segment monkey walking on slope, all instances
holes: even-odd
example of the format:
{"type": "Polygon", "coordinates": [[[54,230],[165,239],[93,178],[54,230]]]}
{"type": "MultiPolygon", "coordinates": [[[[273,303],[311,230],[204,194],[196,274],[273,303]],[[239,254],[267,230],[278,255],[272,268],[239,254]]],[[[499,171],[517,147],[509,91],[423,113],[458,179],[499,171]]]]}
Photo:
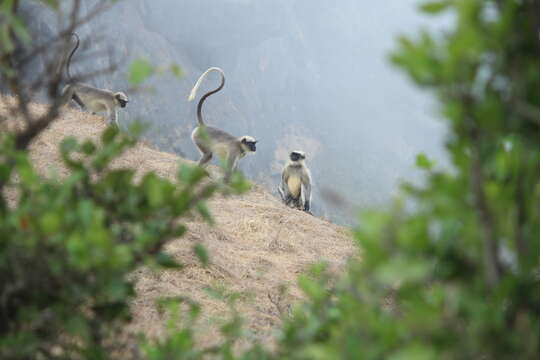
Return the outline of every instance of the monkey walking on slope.
{"type": "Polygon", "coordinates": [[[224,131],[214,127],[208,126],[204,121],[202,115],[202,108],[205,101],[209,96],[218,92],[223,88],[225,81],[225,77],[222,69],[215,67],[211,67],[201,75],[190,93],[188,100],[191,101],[195,99],[198,90],[203,80],[210,72],[215,71],[221,75],[221,83],[216,89],[208,92],[202,96],[198,103],[197,110],[198,126],[192,131],[192,140],[201,153],[201,157],[198,163],[199,166],[205,166],[212,158],[215,155],[225,162],[225,174],[224,181],[229,182],[231,175],[237,166],[238,160],[242,158],[247,154],[251,154],[255,153],[257,140],[250,136],[246,136],[236,137],[224,131]]]}
{"type": "Polygon", "coordinates": [[[283,202],[288,206],[291,206],[311,214],[311,185],[312,181],[310,171],[305,164],[304,161],[306,157],[304,152],[300,151],[292,151],[290,154],[290,159],[283,169],[282,174],[281,182],[278,188],[280,194],[283,202]]]}
{"type": "Polygon", "coordinates": [[[106,111],[109,118],[110,123],[118,126],[118,119],[117,111],[118,107],[125,108],[128,102],[127,96],[122,92],[113,93],[112,91],[104,89],[100,89],[87,84],[73,82],[70,71],[70,64],[73,56],[80,44],[80,40],[76,33],[71,34],[76,38],[76,44],[68,58],[66,67],[69,84],[63,89],[61,106],[66,105],[70,100],[74,100],[83,110],[89,109],[92,113],[106,111]]]}

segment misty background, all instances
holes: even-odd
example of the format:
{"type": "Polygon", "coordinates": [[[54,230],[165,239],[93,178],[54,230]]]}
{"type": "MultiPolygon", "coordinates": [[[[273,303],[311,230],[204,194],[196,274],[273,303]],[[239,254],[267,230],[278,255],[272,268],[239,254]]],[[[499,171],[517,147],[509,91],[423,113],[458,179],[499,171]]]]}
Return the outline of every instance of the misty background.
{"type": "MultiPolygon", "coordinates": [[[[195,102],[187,102],[189,91],[201,73],[211,66],[222,67],[227,79],[224,90],[208,99],[203,110],[206,122],[236,135],[250,135],[259,139],[257,154],[242,159],[240,167],[246,176],[275,193],[282,167],[290,150],[304,150],[314,179],[313,213],[343,224],[354,223],[354,215],[343,207],[321,196],[321,190],[327,189],[339,193],[358,209],[384,205],[396,193],[400,180],[420,181],[422,174],[414,165],[416,153],[422,152],[444,164],[444,126],[437,118],[433,100],[410,83],[405,76],[389,64],[388,52],[396,47],[396,35],[416,33],[420,26],[440,26],[429,22],[417,12],[418,0],[376,1],[341,0],[336,2],[317,0],[208,0],[187,1],[173,0],[130,0],[120,2],[110,11],[80,29],[79,35],[85,46],[74,57],[71,73],[84,72],[106,66],[110,60],[104,57],[89,58],[88,53],[113,48],[115,57],[127,61],[116,73],[94,79],[92,85],[122,92],[130,87],[127,78],[129,61],[142,58],[163,69],[175,63],[181,66],[184,76],[178,80],[171,72],[158,72],[146,84],[152,89],[128,94],[130,101],[127,108],[119,111],[121,127],[138,118],[152,124],[146,138],[158,148],[195,161],[200,157],[189,136],[196,123],[196,105],[201,94],[219,84],[218,74],[208,75],[195,102]]],[[[22,1],[23,13],[29,19],[35,41],[41,41],[54,33],[56,24],[50,11],[29,1],[22,1]]],[[[86,12],[95,1],[84,2],[86,12]]]]}

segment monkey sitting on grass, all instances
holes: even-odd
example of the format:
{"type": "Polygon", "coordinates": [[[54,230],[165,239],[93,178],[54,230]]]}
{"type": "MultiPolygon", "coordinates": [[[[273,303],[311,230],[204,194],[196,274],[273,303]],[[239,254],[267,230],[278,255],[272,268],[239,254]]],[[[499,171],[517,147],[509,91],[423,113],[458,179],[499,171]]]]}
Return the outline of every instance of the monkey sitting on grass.
{"type": "Polygon", "coordinates": [[[312,181],[310,171],[305,164],[304,161],[306,157],[304,151],[292,151],[290,154],[290,159],[283,169],[282,172],[281,182],[278,188],[278,190],[285,205],[300,209],[311,214],[311,185],[312,181]]]}

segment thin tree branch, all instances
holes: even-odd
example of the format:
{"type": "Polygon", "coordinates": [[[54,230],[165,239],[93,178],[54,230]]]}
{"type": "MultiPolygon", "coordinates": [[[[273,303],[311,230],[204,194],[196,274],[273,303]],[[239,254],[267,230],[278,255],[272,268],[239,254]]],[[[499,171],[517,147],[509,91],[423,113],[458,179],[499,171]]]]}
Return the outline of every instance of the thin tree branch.
{"type": "Polygon", "coordinates": [[[516,101],[514,107],[517,113],[517,114],[530,121],[531,121],[540,126],[540,109],[533,105],[526,103],[522,101],[516,101]]]}
{"type": "MultiPolygon", "coordinates": [[[[40,76],[33,82],[25,85],[19,76],[13,77],[10,87],[17,100],[14,106],[10,107],[10,112],[14,115],[22,115],[23,119],[26,124],[26,128],[15,135],[15,147],[19,150],[23,150],[27,148],[33,139],[41,133],[53,121],[59,116],[60,108],[64,100],[60,93],[60,85],[63,80],[63,76],[62,72],[52,71],[57,68],[56,64],[60,63],[59,57],[63,57],[63,51],[54,56],[51,60],[46,62],[45,67],[45,73],[40,76]],[[29,95],[40,89],[46,89],[53,102],[44,115],[36,117],[29,109],[30,100],[29,95]]],[[[112,3],[105,1],[98,2],[85,16],[79,18],[81,0],[75,0],[69,14],[69,22],[65,28],[49,41],[35,48],[21,61],[16,64],[17,69],[21,74],[25,63],[34,57],[51,50],[49,47],[59,41],[63,41],[65,50],[70,44],[70,35],[76,28],[89,21],[99,14],[112,6],[112,3]]],[[[101,74],[108,73],[116,69],[118,64],[114,63],[109,66],[99,70],[79,76],[75,80],[79,81],[85,79],[89,79],[101,74]]]]}
{"type": "Polygon", "coordinates": [[[499,245],[495,233],[495,224],[491,210],[488,206],[484,189],[484,183],[478,145],[472,144],[471,167],[472,189],[475,200],[475,204],[478,211],[484,239],[484,262],[486,279],[489,285],[493,286],[497,284],[500,278],[502,271],[502,267],[499,258],[499,245]]]}
{"type": "MultiPolygon", "coordinates": [[[[71,34],[78,28],[91,20],[103,12],[109,9],[113,4],[106,2],[100,2],[85,16],[80,19],[72,20],[69,25],[55,36],[42,44],[38,46],[18,62],[20,66],[24,65],[30,61],[39,54],[40,54],[46,51],[52,46],[58,42],[71,38],[71,34]]],[[[77,0],[74,5],[73,11],[71,13],[71,17],[77,14],[78,10],[77,4],[80,4],[80,0],[77,0]]]]}
{"type": "Polygon", "coordinates": [[[471,181],[470,185],[479,219],[483,237],[484,274],[487,284],[491,287],[495,286],[499,281],[503,270],[501,262],[499,258],[499,246],[496,234],[496,226],[492,212],[487,200],[485,192],[484,178],[482,169],[481,156],[481,146],[482,140],[471,113],[471,109],[474,99],[469,95],[463,95],[462,100],[468,112],[465,119],[466,131],[466,136],[469,138],[471,146],[471,164],[470,169],[471,181]]]}
{"type": "MultiPolygon", "coordinates": [[[[527,221],[527,214],[524,184],[525,180],[523,177],[523,172],[520,165],[517,176],[515,193],[516,205],[516,214],[514,223],[515,231],[515,244],[519,259],[520,265],[523,266],[528,253],[528,244],[527,244],[523,234],[524,227],[527,221]]],[[[525,159],[528,157],[524,154],[525,159]]],[[[524,160],[525,164],[526,160],[524,160]]]]}

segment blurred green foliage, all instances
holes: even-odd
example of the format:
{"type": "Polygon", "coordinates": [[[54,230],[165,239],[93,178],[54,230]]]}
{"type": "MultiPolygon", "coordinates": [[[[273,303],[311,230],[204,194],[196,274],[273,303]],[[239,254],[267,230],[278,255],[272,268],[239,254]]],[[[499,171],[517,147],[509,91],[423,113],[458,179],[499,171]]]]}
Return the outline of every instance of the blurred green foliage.
{"type": "MultiPolygon", "coordinates": [[[[165,299],[159,304],[169,316],[168,336],[158,341],[151,341],[142,336],[138,339],[124,329],[131,321],[129,302],[135,297],[133,271],[141,266],[163,269],[182,269],[182,265],[162,250],[168,242],[185,234],[187,228],[181,221],[196,214],[212,225],[213,219],[205,201],[216,193],[225,195],[242,193],[250,188],[250,184],[237,172],[228,184],[210,179],[207,171],[201,167],[181,165],[173,180],[163,178],[152,172],[140,173],[136,169],[113,166],[113,162],[136,143],[144,128],[135,122],[125,133],[114,127],[107,128],[97,141],[67,138],[62,141],[59,151],[63,165],[69,170],[67,176],[60,179],[38,173],[21,138],[33,138],[45,128],[35,125],[41,121],[51,122],[59,115],[54,101],[47,116],[37,120],[25,112],[30,100],[14,87],[14,96],[25,105],[15,104],[28,128],[19,130],[3,127],[0,137],[0,359],[116,359],[139,358],[160,359],[201,358],[207,354],[232,354],[233,343],[239,336],[241,323],[237,313],[222,327],[223,341],[221,345],[208,349],[195,349],[194,344],[193,325],[199,313],[199,306],[187,298],[165,299]],[[179,313],[189,307],[187,321],[177,322],[179,313]]],[[[14,70],[15,44],[28,44],[25,24],[17,15],[18,1],[8,1],[0,5],[0,14],[8,20],[1,25],[0,35],[8,39],[0,42],[0,68],[4,76],[17,79],[16,85],[24,83],[23,74],[14,70]]],[[[137,87],[159,69],[143,59],[132,63],[129,69],[129,81],[137,87]]],[[[210,256],[201,244],[194,244],[193,251],[204,267],[210,263],[210,256]]],[[[169,70],[178,77],[182,76],[181,67],[173,65],[169,70]]],[[[53,11],[59,11],[56,1],[46,1],[53,11]]],[[[45,85],[55,86],[56,79],[43,78],[45,85]]],[[[74,25],[78,19],[70,18],[74,25]]]]}
{"type": "MultiPolygon", "coordinates": [[[[62,142],[60,150],[64,165],[71,171],[65,179],[49,179],[38,175],[26,153],[14,150],[11,133],[4,133],[1,140],[0,179],[5,192],[0,199],[0,292],[2,300],[0,307],[0,359],[31,358],[37,354],[58,353],[58,358],[107,358],[110,349],[107,345],[129,320],[128,301],[134,296],[133,283],[126,277],[137,267],[143,264],[165,268],[178,268],[182,266],[161,250],[167,242],[184,234],[187,228],[177,220],[195,211],[208,220],[212,219],[203,202],[217,191],[222,191],[224,186],[218,182],[209,182],[207,170],[197,167],[181,166],[174,181],[166,180],[152,173],[145,174],[137,181],[134,169],[111,168],[111,162],[136,142],[136,137],[122,133],[112,126],[103,133],[99,142],[88,140],[81,142],[71,137],[62,142]]],[[[197,244],[194,250],[204,264],[209,261],[207,251],[197,244]]],[[[138,130],[134,126],[129,133],[138,134],[138,130]]]]}
{"type": "Polygon", "coordinates": [[[336,279],[323,271],[301,280],[300,284],[309,300],[297,308],[285,323],[275,358],[292,359],[540,359],[540,243],[537,237],[540,232],[540,149],[538,142],[540,131],[540,1],[449,0],[424,3],[420,9],[430,15],[449,14],[454,25],[440,33],[422,31],[418,37],[401,37],[398,49],[390,58],[419,85],[435,92],[450,129],[447,146],[453,165],[450,172],[439,170],[423,153],[417,157],[417,165],[425,171],[427,182],[422,186],[403,185],[404,197],[389,211],[375,211],[364,213],[356,233],[361,259],[350,262],[346,276],[336,279]]]}
{"type": "MultiPolygon", "coordinates": [[[[307,298],[286,317],[272,352],[257,345],[240,351],[234,344],[244,336],[241,319],[234,309],[235,296],[219,295],[231,303],[231,319],[221,328],[224,341],[211,348],[198,348],[192,326],[204,310],[186,298],[162,300],[170,319],[167,336],[157,341],[141,340],[139,357],[151,359],[379,359],[402,360],[454,359],[536,359],[540,357],[540,242],[535,239],[540,229],[540,148],[537,144],[540,127],[540,1],[450,0],[425,3],[420,9],[430,15],[451,13],[453,26],[440,33],[421,32],[418,37],[401,37],[398,50],[390,58],[419,85],[435,92],[450,130],[447,145],[453,168],[443,172],[423,153],[416,158],[417,165],[427,174],[423,186],[403,185],[403,197],[389,210],[364,212],[355,234],[361,258],[351,260],[344,275],[331,274],[324,265],[317,265],[298,281],[307,298]]],[[[128,301],[133,295],[133,284],[125,278],[139,264],[176,268],[182,266],[161,251],[165,242],[186,230],[176,219],[194,211],[211,220],[203,200],[222,188],[218,184],[205,182],[207,175],[203,169],[182,167],[174,183],[149,173],[136,183],[132,169],[110,169],[110,162],[135,140],[109,128],[99,143],[65,140],[60,151],[71,174],[60,182],[37,175],[26,153],[15,151],[9,134],[1,135],[0,182],[14,196],[9,204],[5,192],[0,198],[0,358],[78,358],[97,359],[116,358],[109,345],[129,317],[128,301]]],[[[210,260],[203,247],[193,249],[204,265],[210,260]]],[[[246,187],[241,179],[232,183],[238,192],[246,187]]]]}
{"type": "Polygon", "coordinates": [[[139,59],[132,62],[129,67],[129,74],[128,78],[130,82],[135,85],[139,85],[145,81],[149,77],[154,73],[155,69],[153,65],[145,60],[139,59]]]}

